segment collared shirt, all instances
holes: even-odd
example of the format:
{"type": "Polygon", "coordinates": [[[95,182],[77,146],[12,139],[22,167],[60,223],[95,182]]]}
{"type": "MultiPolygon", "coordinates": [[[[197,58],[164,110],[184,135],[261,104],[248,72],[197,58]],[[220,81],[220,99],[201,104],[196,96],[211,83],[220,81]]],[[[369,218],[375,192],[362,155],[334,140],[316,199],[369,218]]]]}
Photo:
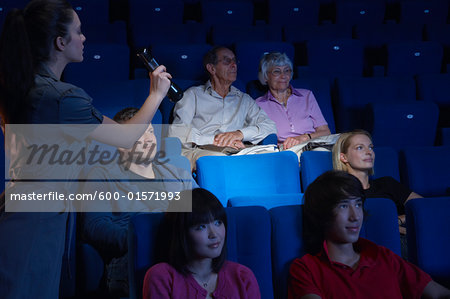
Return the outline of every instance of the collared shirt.
{"type": "Polygon", "coordinates": [[[327,124],[327,123],[323,116],[312,91],[305,89],[295,89],[291,86],[292,93],[288,99],[286,106],[278,101],[269,90],[264,96],[257,98],[256,103],[266,112],[270,119],[276,123],[278,134],[278,141],[282,142],[287,138],[315,132],[316,128],[327,124]]]}
{"type": "MultiPolygon", "coordinates": [[[[180,298],[201,299],[206,298],[208,292],[190,275],[184,276],[167,263],[161,263],[154,266],[148,270],[144,278],[143,295],[144,299],[156,298],[161,299],[169,298],[176,299],[180,298]]],[[[240,264],[234,262],[226,261],[222,267],[218,274],[217,285],[215,290],[212,294],[212,298],[223,299],[238,299],[257,299],[261,298],[258,283],[252,271],[248,268],[240,264]]]]}
{"type": "Polygon", "coordinates": [[[174,111],[174,120],[169,130],[169,135],[179,138],[182,143],[192,142],[200,145],[213,144],[215,135],[222,133],[240,130],[244,135],[243,141],[248,141],[254,144],[258,143],[268,135],[276,132],[276,128],[275,124],[248,94],[242,92],[235,87],[231,86],[228,94],[223,98],[212,88],[210,80],[204,85],[192,87],[185,91],[184,96],[175,106],[174,111]]]}
{"type": "Polygon", "coordinates": [[[82,89],[71,84],[60,81],[45,64],[41,64],[35,77],[35,85],[30,92],[29,96],[31,107],[28,113],[30,119],[29,123],[38,124],[100,124],[103,120],[102,114],[92,106],[92,98],[82,89]]]}
{"type": "Polygon", "coordinates": [[[360,253],[360,261],[355,269],[344,264],[336,262],[330,260],[325,241],[322,251],[315,256],[308,254],[293,261],[290,268],[290,278],[288,292],[288,298],[299,298],[308,294],[315,294],[323,298],[416,298],[420,299],[426,285],[431,281],[431,277],[416,266],[404,260],[390,250],[365,239],[361,238],[354,244],[356,250],[360,253]]]}

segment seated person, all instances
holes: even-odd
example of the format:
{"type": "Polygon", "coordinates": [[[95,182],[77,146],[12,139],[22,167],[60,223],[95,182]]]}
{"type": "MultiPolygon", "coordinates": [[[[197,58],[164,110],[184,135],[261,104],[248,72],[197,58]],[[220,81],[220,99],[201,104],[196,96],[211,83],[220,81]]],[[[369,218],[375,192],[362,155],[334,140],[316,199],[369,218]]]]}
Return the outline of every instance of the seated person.
{"type": "MultiPolygon", "coordinates": [[[[258,283],[252,271],[248,268],[240,264],[226,260],[226,235],[227,219],[225,209],[217,198],[206,189],[196,188],[192,192],[192,212],[176,213],[166,213],[166,224],[171,234],[169,238],[170,242],[168,263],[159,263],[150,268],[145,275],[143,290],[143,299],[155,298],[157,299],[170,298],[174,299],[181,298],[227,298],[254,299],[261,298],[258,283]]],[[[183,191],[182,196],[187,193],[191,191],[183,191]]]]}
{"type": "Polygon", "coordinates": [[[211,144],[222,147],[231,147],[237,149],[244,148],[243,142],[249,142],[253,144],[257,144],[270,134],[276,134],[276,125],[255,102],[250,96],[234,87],[232,83],[236,80],[237,72],[237,63],[235,55],[230,49],[218,46],[212,49],[205,54],[203,61],[204,66],[210,78],[205,85],[192,87],[185,91],[183,98],[174,106],[174,120],[169,130],[169,136],[178,137],[185,146],[182,152],[190,161],[193,169],[196,161],[200,156],[219,154],[217,152],[201,150],[188,145],[207,145],[211,144]]]}
{"type": "Polygon", "coordinates": [[[260,62],[259,73],[259,80],[264,85],[268,85],[269,89],[265,95],[256,99],[256,102],[276,124],[277,130],[278,142],[283,144],[283,149],[288,149],[295,145],[302,143],[310,139],[331,134],[328,125],[323,116],[316,100],[312,92],[306,89],[295,89],[290,83],[293,73],[293,66],[291,61],[286,54],[282,54],[278,52],[275,52],[264,55],[260,62]]]}
{"type": "MultiPolygon", "coordinates": [[[[150,125],[132,149],[119,149],[123,163],[110,163],[105,165],[92,167],[85,178],[89,181],[82,185],[82,193],[88,193],[93,194],[97,191],[123,195],[118,201],[114,200],[106,201],[109,206],[103,208],[102,212],[91,212],[83,213],[81,217],[81,224],[82,236],[86,242],[90,244],[99,252],[106,264],[106,282],[109,295],[122,296],[128,296],[127,244],[128,226],[130,218],[139,212],[158,211],[166,211],[169,203],[165,200],[155,201],[129,200],[131,194],[134,199],[141,197],[142,191],[148,192],[152,191],[161,193],[174,192],[190,189],[197,185],[193,180],[190,172],[155,159],[157,141],[153,131],[153,127],[150,125]],[[88,182],[93,180],[97,183],[88,182]]],[[[125,108],[116,114],[114,118],[115,122],[122,123],[134,116],[139,110],[135,108],[125,108]]]]}
{"type": "Polygon", "coordinates": [[[364,219],[364,206],[365,197],[361,182],[354,176],[342,171],[328,171],[320,176],[308,186],[304,196],[305,200],[303,209],[304,221],[304,237],[307,247],[307,254],[301,258],[296,259],[291,263],[288,290],[288,298],[300,298],[304,299],[323,298],[429,298],[449,298],[450,291],[431,279],[431,277],[416,266],[406,261],[385,247],[379,246],[370,241],[359,237],[360,230],[364,219]]]}
{"type": "Polygon", "coordinates": [[[333,168],[336,170],[343,170],[357,177],[360,181],[363,187],[366,198],[388,198],[394,201],[399,215],[404,215],[404,204],[410,199],[422,197],[391,177],[383,177],[376,179],[369,179],[374,172],[373,170],[375,158],[375,153],[370,134],[363,130],[357,130],[350,132],[341,134],[338,140],[333,147],[332,152],[333,168]]]}

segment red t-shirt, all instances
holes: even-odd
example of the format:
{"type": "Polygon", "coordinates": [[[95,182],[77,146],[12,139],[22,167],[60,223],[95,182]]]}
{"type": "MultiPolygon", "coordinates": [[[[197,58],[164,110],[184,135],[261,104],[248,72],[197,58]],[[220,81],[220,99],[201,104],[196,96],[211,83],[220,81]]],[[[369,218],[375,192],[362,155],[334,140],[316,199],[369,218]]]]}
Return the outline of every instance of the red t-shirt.
{"type": "Polygon", "coordinates": [[[416,266],[404,260],[390,250],[361,237],[355,245],[360,254],[359,264],[355,270],[348,266],[337,262],[330,261],[325,243],[321,252],[315,256],[308,254],[300,258],[295,259],[291,265],[288,292],[288,299],[300,298],[308,294],[315,294],[325,298],[359,298],[363,299],[376,298],[420,298],[426,285],[431,281],[431,277],[416,266]]]}

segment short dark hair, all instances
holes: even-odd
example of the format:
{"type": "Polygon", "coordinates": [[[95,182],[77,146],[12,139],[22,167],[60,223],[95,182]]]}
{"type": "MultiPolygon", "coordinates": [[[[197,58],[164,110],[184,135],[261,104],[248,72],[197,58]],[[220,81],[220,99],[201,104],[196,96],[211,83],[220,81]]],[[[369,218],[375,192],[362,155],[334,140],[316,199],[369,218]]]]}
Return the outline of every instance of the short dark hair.
{"type": "Polygon", "coordinates": [[[218,62],[218,58],[217,53],[219,50],[226,49],[230,49],[226,47],[219,45],[220,46],[215,46],[212,48],[207,52],[205,54],[203,57],[203,66],[206,72],[209,74],[208,70],[207,69],[207,65],[210,64],[216,65],[218,62]]]}
{"type": "Polygon", "coordinates": [[[326,172],[321,175],[308,186],[304,194],[303,219],[303,232],[307,252],[314,254],[318,253],[321,249],[325,236],[336,216],[333,211],[340,201],[351,198],[361,198],[364,205],[365,197],[364,190],[361,183],[358,178],[346,172],[342,171],[331,170],[326,172]]]}
{"type": "Polygon", "coordinates": [[[138,108],[132,107],[129,107],[125,108],[116,113],[116,114],[113,119],[115,121],[118,123],[122,123],[132,118],[139,110],[138,108]]]}
{"type": "MultiPolygon", "coordinates": [[[[165,215],[165,222],[170,228],[171,233],[169,253],[169,263],[179,272],[186,276],[190,272],[187,268],[187,264],[194,259],[194,254],[192,249],[192,245],[188,236],[189,229],[193,226],[203,223],[208,223],[214,220],[222,220],[226,229],[227,225],[227,219],[225,209],[218,199],[210,192],[205,189],[199,188],[182,191],[180,195],[181,199],[192,194],[192,212],[167,212],[165,215]]],[[[220,255],[212,260],[212,268],[214,272],[218,273],[226,260],[226,234],[222,251],[220,255]]]]}

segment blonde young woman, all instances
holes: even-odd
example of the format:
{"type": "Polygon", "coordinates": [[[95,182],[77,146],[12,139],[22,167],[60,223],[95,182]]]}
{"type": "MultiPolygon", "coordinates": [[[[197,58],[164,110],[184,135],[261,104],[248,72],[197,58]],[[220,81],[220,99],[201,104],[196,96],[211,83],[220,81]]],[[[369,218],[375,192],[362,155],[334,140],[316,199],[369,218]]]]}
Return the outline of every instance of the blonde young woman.
{"type": "Polygon", "coordinates": [[[375,152],[371,137],[368,132],[361,130],[356,130],[348,133],[343,133],[335,144],[332,150],[333,166],[334,170],[343,170],[355,176],[361,181],[366,197],[371,198],[378,198],[376,197],[388,198],[394,201],[397,207],[399,216],[404,214],[404,204],[410,199],[422,197],[391,177],[381,177],[373,180],[369,177],[374,174],[373,170],[375,158],[375,152]]]}

